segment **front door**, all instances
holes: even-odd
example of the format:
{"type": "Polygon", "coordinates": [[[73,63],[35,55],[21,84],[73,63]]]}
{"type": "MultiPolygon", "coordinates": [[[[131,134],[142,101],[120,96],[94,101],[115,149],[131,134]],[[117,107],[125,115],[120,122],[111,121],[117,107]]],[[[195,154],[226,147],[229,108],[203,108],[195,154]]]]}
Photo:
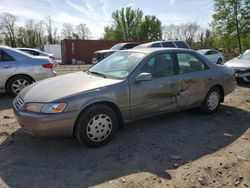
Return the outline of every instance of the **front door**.
{"type": "Polygon", "coordinates": [[[176,108],[176,97],[178,85],[178,81],[177,77],[178,77],[175,73],[175,67],[171,52],[166,52],[168,53],[163,53],[152,56],[141,68],[139,68],[138,74],[143,73],[152,73],[152,80],[148,81],[144,81],[136,82],[133,80],[130,81],[130,108],[131,118],[134,119],[139,118],[144,116],[148,116],[164,111],[170,110],[176,108]]]}

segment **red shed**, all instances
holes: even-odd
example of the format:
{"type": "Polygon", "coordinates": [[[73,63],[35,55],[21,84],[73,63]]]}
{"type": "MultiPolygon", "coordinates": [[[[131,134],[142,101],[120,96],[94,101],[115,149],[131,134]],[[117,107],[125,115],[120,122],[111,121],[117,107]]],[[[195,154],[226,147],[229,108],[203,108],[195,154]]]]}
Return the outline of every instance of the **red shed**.
{"type": "Polygon", "coordinates": [[[76,40],[66,39],[61,41],[62,59],[62,63],[65,64],[71,64],[74,62],[78,61],[82,61],[88,64],[91,64],[92,62],[92,58],[95,51],[104,49],[108,49],[112,47],[114,45],[121,42],[125,42],[123,41],[118,41],[98,40],[76,40]]]}

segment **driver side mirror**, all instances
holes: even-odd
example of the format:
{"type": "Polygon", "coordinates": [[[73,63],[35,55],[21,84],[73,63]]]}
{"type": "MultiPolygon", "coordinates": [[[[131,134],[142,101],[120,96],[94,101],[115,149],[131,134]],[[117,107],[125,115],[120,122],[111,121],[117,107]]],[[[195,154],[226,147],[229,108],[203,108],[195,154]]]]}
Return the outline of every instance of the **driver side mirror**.
{"type": "Polygon", "coordinates": [[[152,74],[150,73],[145,72],[141,73],[137,76],[135,80],[136,82],[147,81],[151,81],[152,79],[152,74]]]}

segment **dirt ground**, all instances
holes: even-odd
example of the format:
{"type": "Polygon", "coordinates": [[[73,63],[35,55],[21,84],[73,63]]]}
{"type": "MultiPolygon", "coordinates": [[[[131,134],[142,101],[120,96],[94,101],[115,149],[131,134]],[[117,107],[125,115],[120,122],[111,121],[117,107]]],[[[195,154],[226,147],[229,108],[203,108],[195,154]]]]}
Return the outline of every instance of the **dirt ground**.
{"type": "MultiPolygon", "coordinates": [[[[183,188],[188,187],[196,188],[203,187],[250,187],[250,85],[238,85],[236,90],[226,98],[217,113],[210,115],[202,115],[198,110],[191,110],[159,116],[126,125],[124,129],[119,131],[115,137],[110,143],[103,147],[95,149],[80,145],[74,138],[52,139],[43,139],[33,137],[24,133],[13,117],[12,108],[12,98],[0,93],[0,132],[6,132],[10,135],[0,133],[0,187],[25,188],[31,187],[42,188],[57,187],[61,188],[72,187],[110,187],[114,188],[169,187],[183,188]]],[[[59,74],[66,73],[86,68],[86,66],[58,66],[59,74]]]]}

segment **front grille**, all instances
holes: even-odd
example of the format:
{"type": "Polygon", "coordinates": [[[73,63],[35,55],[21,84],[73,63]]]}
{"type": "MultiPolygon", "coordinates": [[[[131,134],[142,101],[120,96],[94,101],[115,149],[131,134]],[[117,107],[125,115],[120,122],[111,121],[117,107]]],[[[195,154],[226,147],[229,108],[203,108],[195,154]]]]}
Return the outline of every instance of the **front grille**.
{"type": "Polygon", "coordinates": [[[244,71],[243,71],[239,68],[240,69],[236,68],[234,69],[236,73],[246,73],[250,72],[250,69],[248,69],[244,71]]]}
{"type": "Polygon", "coordinates": [[[19,97],[17,97],[14,103],[14,104],[17,109],[21,108],[24,104],[24,101],[19,97]]]}

